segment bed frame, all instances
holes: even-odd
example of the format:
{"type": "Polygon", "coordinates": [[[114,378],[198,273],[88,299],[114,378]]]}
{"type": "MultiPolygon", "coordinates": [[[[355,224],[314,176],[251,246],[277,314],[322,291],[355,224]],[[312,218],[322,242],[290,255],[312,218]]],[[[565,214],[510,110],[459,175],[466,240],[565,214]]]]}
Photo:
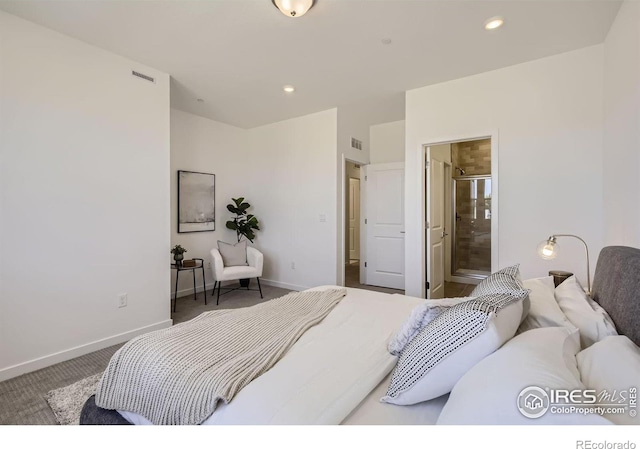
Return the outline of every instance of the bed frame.
{"type": "MultiPolygon", "coordinates": [[[[597,263],[592,292],[592,298],[602,306],[609,314],[615,324],[619,334],[625,335],[640,347],[640,249],[621,246],[609,246],[601,250],[597,263]]],[[[125,425],[130,424],[117,411],[102,409],[95,404],[95,396],[91,396],[85,404],[81,412],[80,425],[125,425]]]]}
{"type": "Polygon", "coordinates": [[[619,334],[624,335],[633,341],[636,345],[640,346],[640,249],[622,246],[610,246],[602,249],[598,259],[592,291],[592,298],[608,312],[614,323],[619,334]]]}

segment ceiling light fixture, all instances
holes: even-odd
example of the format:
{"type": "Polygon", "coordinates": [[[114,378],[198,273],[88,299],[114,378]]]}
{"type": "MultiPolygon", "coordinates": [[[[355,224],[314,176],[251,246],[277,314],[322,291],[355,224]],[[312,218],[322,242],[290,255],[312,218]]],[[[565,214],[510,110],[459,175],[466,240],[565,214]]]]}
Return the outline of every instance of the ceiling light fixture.
{"type": "Polygon", "coordinates": [[[315,4],[315,0],[272,0],[272,3],[285,15],[289,17],[299,17],[305,14],[315,4]]]}
{"type": "Polygon", "coordinates": [[[284,87],[283,85],[283,90],[288,93],[293,93],[295,91],[295,87],[291,85],[285,85],[284,87]]]}
{"type": "Polygon", "coordinates": [[[501,17],[492,17],[485,22],[485,29],[488,30],[494,30],[500,27],[504,24],[504,19],[501,17]]]}

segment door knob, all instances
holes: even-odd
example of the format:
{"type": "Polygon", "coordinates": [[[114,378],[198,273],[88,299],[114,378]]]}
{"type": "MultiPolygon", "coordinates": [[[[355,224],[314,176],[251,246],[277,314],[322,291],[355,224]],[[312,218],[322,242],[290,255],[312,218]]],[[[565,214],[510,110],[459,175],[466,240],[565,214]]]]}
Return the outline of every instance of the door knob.
{"type": "Polygon", "coordinates": [[[444,231],[442,233],[442,238],[444,238],[448,235],[450,235],[444,231]]]}

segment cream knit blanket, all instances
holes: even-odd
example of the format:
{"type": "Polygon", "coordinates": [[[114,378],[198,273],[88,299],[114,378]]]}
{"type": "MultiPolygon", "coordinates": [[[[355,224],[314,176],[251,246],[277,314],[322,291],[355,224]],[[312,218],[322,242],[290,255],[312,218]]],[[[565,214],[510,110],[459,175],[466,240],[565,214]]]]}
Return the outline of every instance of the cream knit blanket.
{"type": "Polygon", "coordinates": [[[322,321],[346,294],[346,289],[330,289],[332,290],[296,292],[247,308],[206,312],[191,320],[166,329],[153,332],[132,339],[114,354],[97,387],[96,403],[99,407],[136,412],[158,425],[180,424],[200,424],[214,412],[220,400],[228,403],[246,385],[272,367],[290,348],[306,330],[322,321]]]}

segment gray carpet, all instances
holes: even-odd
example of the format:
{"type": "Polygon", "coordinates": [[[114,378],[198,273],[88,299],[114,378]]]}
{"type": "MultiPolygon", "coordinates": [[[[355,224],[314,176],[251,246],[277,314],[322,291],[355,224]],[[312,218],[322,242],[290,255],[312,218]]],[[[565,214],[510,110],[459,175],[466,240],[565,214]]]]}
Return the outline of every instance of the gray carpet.
{"type": "MultiPolygon", "coordinates": [[[[66,387],[80,380],[104,371],[112,355],[122,345],[116,345],[80,357],[5,381],[0,383],[0,424],[34,425],[47,424],[59,424],[45,397],[49,391],[66,387]]],[[[195,302],[192,295],[178,298],[176,313],[171,315],[175,324],[186,321],[205,311],[223,309],[246,307],[287,294],[289,290],[262,285],[264,299],[261,300],[258,292],[238,290],[220,297],[220,306],[215,306],[215,298],[208,296],[206,305],[201,292],[195,302]]],[[[206,294],[211,295],[210,291],[206,294]]]]}

